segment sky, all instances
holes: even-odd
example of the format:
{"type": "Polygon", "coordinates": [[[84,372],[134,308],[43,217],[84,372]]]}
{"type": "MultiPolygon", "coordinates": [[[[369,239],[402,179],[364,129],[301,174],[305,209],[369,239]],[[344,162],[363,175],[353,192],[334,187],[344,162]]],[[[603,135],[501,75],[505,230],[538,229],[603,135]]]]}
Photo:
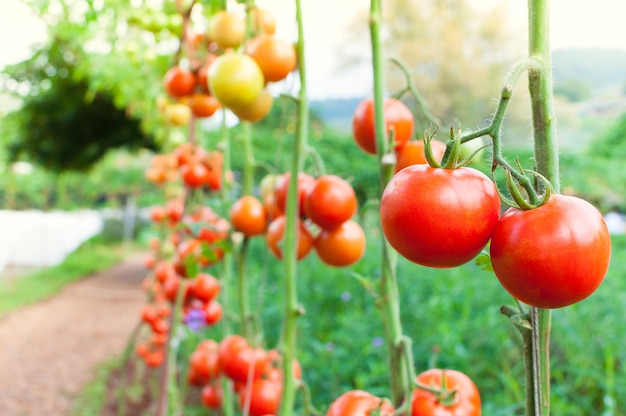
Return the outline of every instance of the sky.
{"type": "MultiPolygon", "coordinates": [[[[368,10],[369,0],[302,0],[304,20],[308,89],[309,97],[315,99],[329,97],[350,97],[367,95],[371,89],[370,73],[368,67],[354,68],[349,71],[340,71],[341,45],[345,40],[345,27],[360,10],[368,10]]],[[[626,14],[626,0],[551,0],[551,44],[554,49],[572,47],[601,47],[626,49],[626,26],[623,21],[626,14]]],[[[44,39],[45,29],[19,0],[0,0],[0,67],[27,58],[30,44],[44,39]]],[[[278,23],[277,35],[295,40],[295,2],[288,0],[257,0],[257,5],[271,10],[276,16],[278,23]]],[[[511,21],[523,30],[526,19],[526,0],[472,0],[481,7],[489,7],[499,1],[510,2],[511,21]]]]}

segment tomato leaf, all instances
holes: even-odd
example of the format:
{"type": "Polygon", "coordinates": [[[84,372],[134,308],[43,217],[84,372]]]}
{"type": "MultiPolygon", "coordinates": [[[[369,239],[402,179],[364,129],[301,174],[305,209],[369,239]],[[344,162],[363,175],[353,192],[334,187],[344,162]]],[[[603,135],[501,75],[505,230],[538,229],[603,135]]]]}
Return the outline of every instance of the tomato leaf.
{"type": "Polygon", "coordinates": [[[482,270],[494,272],[493,267],[491,261],[490,255],[485,251],[483,251],[477,256],[475,260],[475,264],[479,266],[482,270]]]}

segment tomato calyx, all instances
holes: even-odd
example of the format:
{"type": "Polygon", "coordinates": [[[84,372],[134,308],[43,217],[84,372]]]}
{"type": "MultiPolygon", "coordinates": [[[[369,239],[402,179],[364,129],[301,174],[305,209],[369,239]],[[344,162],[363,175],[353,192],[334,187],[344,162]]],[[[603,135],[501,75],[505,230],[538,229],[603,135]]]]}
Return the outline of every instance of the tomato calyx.
{"type": "Polygon", "coordinates": [[[458,391],[457,387],[448,390],[447,384],[446,373],[444,369],[443,371],[441,381],[441,386],[437,387],[433,385],[426,385],[418,381],[413,382],[416,388],[426,391],[434,395],[436,402],[446,407],[451,407],[457,404],[459,400],[458,391]]]}
{"type": "Polygon", "coordinates": [[[537,179],[539,183],[539,187],[544,189],[544,194],[539,198],[533,191],[532,185],[528,185],[520,184],[518,179],[514,176],[510,168],[504,167],[505,176],[507,188],[511,196],[511,199],[499,192],[501,200],[510,206],[518,208],[522,210],[528,210],[535,209],[546,204],[550,199],[554,192],[554,188],[550,182],[546,177],[535,171],[521,168],[518,160],[518,165],[523,177],[527,178],[526,174],[529,174],[537,179]],[[526,189],[529,200],[528,202],[520,190],[520,185],[526,189]]]}

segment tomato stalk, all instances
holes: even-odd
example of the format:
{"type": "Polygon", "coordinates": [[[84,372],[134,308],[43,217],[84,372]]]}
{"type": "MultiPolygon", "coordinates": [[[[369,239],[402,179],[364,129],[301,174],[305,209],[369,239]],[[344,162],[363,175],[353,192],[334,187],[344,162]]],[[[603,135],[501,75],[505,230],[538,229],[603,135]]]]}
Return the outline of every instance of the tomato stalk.
{"type": "MultiPolygon", "coordinates": [[[[408,363],[412,363],[411,350],[403,347],[404,337],[401,324],[399,298],[396,276],[396,257],[381,232],[382,246],[381,279],[380,294],[378,301],[382,316],[386,335],[389,361],[391,397],[395,407],[400,407],[410,401],[411,391],[408,363]]],[[[383,193],[392,173],[392,166],[384,161],[384,157],[387,152],[387,138],[384,114],[384,73],[382,48],[380,36],[380,30],[382,22],[382,13],[381,0],[370,0],[370,31],[374,80],[374,107],[376,142],[379,171],[379,196],[383,193]]]]}
{"type": "Polygon", "coordinates": [[[300,86],[298,98],[298,111],[297,130],[293,148],[289,186],[287,194],[286,211],[286,222],[284,236],[284,245],[283,257],[284,271],[283,284],[285,292],[283,321],[281,335],[282,368],[283,384],[279,415],[284,416],[292,415],[295,403],[296,383],[293,373],[293,362],[296,357],[297,323],[297,317],[303,312],[298,302],[296,278],[297,266],[297,237],[299,208],[298,203],[298,174],[302,170],[303,160],[302,156],[305,150],[308,132],[308,115],[309,111],[307,99],[303,19],[301,1],[295,0],[298,39],[295,45],[297,57],[300,86]]]}

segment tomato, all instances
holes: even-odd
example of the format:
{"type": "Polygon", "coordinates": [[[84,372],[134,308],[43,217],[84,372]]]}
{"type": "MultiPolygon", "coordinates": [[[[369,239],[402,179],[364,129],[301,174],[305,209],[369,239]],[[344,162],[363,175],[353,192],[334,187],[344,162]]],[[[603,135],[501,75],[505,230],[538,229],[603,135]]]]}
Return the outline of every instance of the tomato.
{"type": "MultiPolygon", "coordinates": [[[[410,139],[413,133],[414,123],[414,118],[409,108],[399,100],[392,98],[387,98],[384,102],[383,110],[387,134],[389,136],[393,130],[394,150],[397,151],[410,139]]],[[[356,107],[353,117],[353,136],[358,146],[367,153],[375,155],[377,153],[374,113],[374,104],[372,98],[366,98],[356,107]]]]}
{"type": "Polygon", "coordinates": [[[441,388],[442,384],[442,380],[445,376],[445,386],[447,391],[456,390],[450,404],[447,403],[435,394],[422,389],[416,388],[413,393],[412,400],[412,407],[411,416],[481,416],[481,401],[478,389],[469,377],[463,373],[455,370],[430,369],[416,376],[417,381],[423,385],[437,389],[441,388]]]}
{"type": "Polygon", "coordinates": [[[184,183],[188,186],[192,188],[196,188],[204,185],[206,181],[209,174],[209,171],[205,165],[198,161],[191,161],[186,164],[181,166],[180,170],[184,183]]]}
{"type": "Polygon", "coordinates": [[[186,104],[180,103],[172,103],[167,105],[164,111],[164,115],[166,122],[175,126],[181,126],[185,125],[189,123],[192,115],[191,110],[186,104]]]}
{"type": "Polygon", "coordinates": [[[210,67],[217,57],[218,56],[214,54],[210,53],[206,56],[204,63],[199,68],[196,76],[197,78],[197,83],[203,92],[209,93],[208,71],[210,67]]]}
{"type": "Polygon", "coordinates": [[[269,11],[261,8],[255,7],[252,11],[252,15],[253,29],[254,33],[263,33],[269,35],[273,35],[276,30],[276,20],[273,14],[269,11]]]}
{"type": "Polygon", "coordinates": [[[239,335],[229,335],[223,339],[220,343],[218,350],[218,354],[220,366],[223,367],[226,362],[240,350],[244,348],[248,347],[248,341],[243,337],[239,335]]]}
{"type": "Polygon", "coordinates": [[[249,401],[249,416],[262,416],[270,414],[275,414],[278,410],[280,403],[282,391],[282,384],[276,381],[261,379],[255,379],[248,388],[243,388],[239,394],[239,400],[241,408],[244,409],[247,401],[249,401]]]}
{"type": "Polygon", "coordinates": [[[285,79],[289,73],[295,69],[297,60],[296,53],[294,45],[290,43],[270,35],[259,35],[248,42],[245,49],[246,54],[252,57],[259,65],[263,73],[266,82],[276,82],[285,79]]]}
{"type": "Polygon", "coordinates": [[[178,168],[193,161],[202,159],[206,154],[205,150],[201,147],[193,143],[189,142],[186,142],[176,147],[173,152],[173,157],[175,160],[178,168]]]}
{"type": "Polygon", "coordinates": [[[240,231],[246,236],[250,237],[264,233],[267,226],[267,214],[263,205],[256,197],[249,195],[245,195],[238,199],[232,206],[230,210],[230,220],[234,228],[240,231]]]}
{"type": "MultiPolygon", "coordinates": [[[[427,164],[428,162],[425,155],[424,144],[423,139],[418,141],[409,141],[399,150],[394,168],[394,173],[396,173],[405,167],[416,164],[427,164]]],[[[431,147],[434,158],[439,162],[441,161],[446,149],[446,145],[442,142],[435,140],[431,140],[431,147]]]]}
{"type": "Polygon", "coordinates": [[[499,218],[500,212],[500,199],[495,185],[486,175],[472,168],[467,167],[455,169],[432,168],[427,165],[412,165],[402,170],[392,177],[382,195],[380,205],[381,225],[386,238],[393,248],[410,261],[429,267],[453,267],[466,263],[477,255],[488,242],[499,218]]]}
{"type": "Polygon", "coordinates": [[[258,122],[267,116],[271,110],[274,99],[271,93],[265,88],[258,96],[256,100],[250,105],[238,107],[231,106],[230,109],[241,121],[258,122]]]}
{"type": "Polygon", "coordinates": [[[577,197],[554,194],[546,204],[534,209],[524,211],[514,208],[509,209],[501,218],[493,233],[490,250],[494,272],[505,289],[517,299],[532,306],[544,308],[559,308],[581,301],[593,293],[601,284],[609,266],[611,246],[610,236],[605,222],[599,211],[592,205],[586,201],[577,197]]]}
{"type": "Polygon", "coordinates": [[[211,301],[219,294],[220,290],[220,283],[218,279],[213,276],[206,273],[199,273],[192,281],[190,285],[191,289],[191,293],[197,298],[205,302],[211,301]]]}
{"type": "Polygon", "coordinates": [[[244,54],[232,53],[228,53],[218,57],[209,68],[209,85],[211,93],[219,100],[221,104],[227,107],[240,108],[252,105],[257,99],[263,90],[265,83],[261,69],[254,59],[244,54]]]}
{"type": "Polygon", "coordinates": [[[142,306],[141,317],[142,321],[148,324],[153,324],[151,323],[158,319],[158,316],[156,311],[153,305],[149,304],[142,306]]]}
{"type": "MultiPolygon", "coordinates": [[[[286,216],[279,216],[272,221],[269,225],[266,234],[266,242],[271,251],[278,259],[282,259],[284,243],[283,238],[285,230],[286,220],[286,216]]],[[[313,237],[303,221],[298,218],[297,241],[297,259],[300,260],[308,255],[313,247],[314,243],[313,237]]]]}
{"type": "Polygon", "coordinates": [[[247,382],[250,376],[252,380],[260,378],[264,373],[267,362],[267,354],[261,347],[252,347],[247,345],[241,347],[232,354],[228,356],[224,361],[220,360],[220,365],[224,374],[231,379],[236,381],[247,382]]]}
{"type": "Polygon", "coordinates": [[[160,349],[148,352],[146,357],[144,358],[146,363],[149,367],[154,368],[159,367],[163,362],[165,357],[165,353],[163,349],[160,349]]]}
{"type": "MultiPolygon", "coordinates": [[[[290,172],[286,172],[277,178],[275,186],[276,203],[278,208],[281,212],[286,212],[287,195],[288,193],[291,174],[290,172]]],[[[315,184],[315,178],[303,172],[299,172],[297,182],[299,215],[304,216],[304,204],[306,197],[306,195],[311,187],[315,184]]]]}
{"type": "Polygon", "coordinates": [[[208,384],[203,387],[201,395],[202,402],[207,408],[212,409],[221,409],[222,405],[222,397],[223,395],[221,387],[219,384],[208,384]]]}
{"type": "Polygon", "coordinates": [[[364,232],[360,225],[352,220],[348,220],[335,229],[329,230],[322,229],[316,238],[314,244],[315,249],[318,255],[323,262],[329,265],[337,267],[344,267],[356,263],[364,254],[366,246],[366,241],[364,232]]]}
{"type": "Polygon", "coordinates": [[[217,377],[220,373],[218,351],[219,345],[215,340],[204,340],[202,345],[199,345],[190,356],[190,369],[194,371],[197,376],[206,380],[207,382],[217,377]],[[206,342],[209,341],[210,344],[206,342]]]}
{"type": "Polygon", "coordinates": [[[194,93],[189,99],[188,104],[193,115],[198,118],[204,118],[212,116],[217,110],[221,107],[219,101],[214,97],[206,93],[194,93]]]}
{"type": "Polygon", "coordinates": [[[223,309],[220,303],[216,300],[212,300],[207,302],[203,309],[205,313],[205,319],[208,325],[214,325],[218,323],[221,319],[223,315],[223,309]]]}
{"type": "Polygon", "coordinates": [[[376,414],[382,416],[389,416],[393,414],[394,410],[391,404],[387,401],[373,395],[368,392],[360,390],[352,390],[343,394],[332,403],[327,411],[326,416],[368,416],[376,414]]]}
{"type": "Polygon", "coordinates": [[[155,266],[154,270],[154,274],[157,281],[164,283],[169,277],[177,275],[174,267],[170,262],[164,261],[159,261],[155,266]]]}
{"type": "Polygon", "coordinates": [[[306,193],[304,201],[304,211],[306,216],[317,225],[324,229],[332,230],[351,218],[357,210],[357,202],[356,195],[351,185],[346,181],[340,177],[333,175],[323,175],[316,180],[312,187],[310,187],[306,193]]]}
{"type": "Polygon", "coordinates": [[[191,94],[196,86],[196,79],[194,74],[189,70],[176,66],[172,66],[166,73],[163,81],[165,90],[171,97],[178,98],[182,98],[191,94]]]}
{"type": "Polygon", "coordinates": [[[209,25],[209,38],[218,45],[221,49],[233,48],[237,47],[245,38],[246,26],[245,20],[233,13],[225,11],[220,11],[211,18],[209,25]]]}

